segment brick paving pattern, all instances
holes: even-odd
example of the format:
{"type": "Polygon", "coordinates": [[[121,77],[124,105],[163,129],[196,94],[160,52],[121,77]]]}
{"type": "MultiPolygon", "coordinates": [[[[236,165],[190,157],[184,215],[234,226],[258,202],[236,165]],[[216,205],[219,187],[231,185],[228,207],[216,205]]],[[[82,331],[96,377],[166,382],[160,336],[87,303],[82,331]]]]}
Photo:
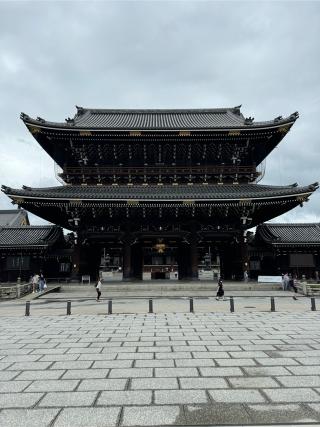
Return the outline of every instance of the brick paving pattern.
{"type": "Polygon", "coordinates": [[[292,313],[214,313],[120,314],[107,316],[89,315],[31,317],[0,317],[0,425],[8,427],[28,426],[55,427],[138,426],[297,423],[320,423],[320,333],[318,312],[292,313]]]}

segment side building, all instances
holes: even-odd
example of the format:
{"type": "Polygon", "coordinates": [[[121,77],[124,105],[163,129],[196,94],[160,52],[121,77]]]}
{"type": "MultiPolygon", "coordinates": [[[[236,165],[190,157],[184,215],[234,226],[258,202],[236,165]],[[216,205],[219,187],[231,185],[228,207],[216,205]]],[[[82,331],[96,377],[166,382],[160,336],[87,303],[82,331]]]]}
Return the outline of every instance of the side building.
{"type": "Polygon", "coordinates": [[[257,184],[263,175],[263,163],[271,151],[279,144],[298,118],[298,113],[264,122],[255,122],[251,117],[245,118],[239,107],[231,108],[172,110],[108,110],[77,107],[76,115],[64,123],[51,122],[41,118],[33,119],[25,114],[20,115],[28,129],[41,146],[61,168],[60,176],[65,185],[48,188],[26,188],[18,189],[2,186],[2,191],[10,197],[14,203],[49,221],[74,232],[75,240],[72,262],[72,278],[76,280],[83,274],[90,274],[93,279],[100,271],[105,277],[126,280],[158,279],[185,280],[211,279],[220,275],[227,279],[242,279],[249,266],[247,230],[284,213],[305,202],[318,187],[317,183],[300,187],[295,184],[286,186],[273,186],[257,184]]]}
{"type": "Polygon", "coordinates": [[[68,254],[62,229],[56,225],[40,226],[30,226],[27,211],[22,209],[6,210],[0,211],[0,282],[15,282],[19,278],[23,281],[27,281],[32,274],[43,271],[46,277],[52,278],[59,277],[69,277],[71,269],[71,253],[68,254]]]}
{"type": "Polygon", "coordinates": [[[303,276],[309,279],[313,279],[319,282],[320,268],[320,223],[266,223],[257,227],[255,238],[250,247],[250,272],[253,279],[259,275],[278,275],[288,272],[299,278],[303,276]]]}

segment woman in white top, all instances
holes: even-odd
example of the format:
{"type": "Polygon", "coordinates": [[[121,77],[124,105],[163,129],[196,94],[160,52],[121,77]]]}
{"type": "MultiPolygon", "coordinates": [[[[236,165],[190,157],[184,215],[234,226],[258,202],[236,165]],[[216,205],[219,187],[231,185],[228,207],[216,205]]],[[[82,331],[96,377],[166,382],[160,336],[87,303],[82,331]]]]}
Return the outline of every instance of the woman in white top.
{"type": "Polygon", "coordinates": [[[95,299],[99,302],[100,301],[101,291],[101,287],[102,285],[101,280],[99,277],[97,284],[96,283],[97,299],[95,299]]]}

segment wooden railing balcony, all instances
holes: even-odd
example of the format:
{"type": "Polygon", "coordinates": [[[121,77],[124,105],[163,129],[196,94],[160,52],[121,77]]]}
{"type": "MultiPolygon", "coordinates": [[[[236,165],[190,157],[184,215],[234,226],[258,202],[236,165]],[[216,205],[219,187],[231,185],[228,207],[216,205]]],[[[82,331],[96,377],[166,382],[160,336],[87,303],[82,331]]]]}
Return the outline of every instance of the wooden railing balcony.
{"type": "Polygon", "coordinates": [[[223,165],[203,166],[205,165],[183,166],[171,166],[158,165],[154,166],[144,166],[140,167],[132,166],[127,167],[121,166],[93,166],[65,167],[63,171],[60,175],[64,180],[68,180],[68,178],[73,177],[77,178],[81,177],[86,177],[89,179],[101,177],[111,177],[116,176],[120,177],[125,176],[130,176],[134,177],[141,176],[172,176],[176,175],[181,176],[195,175],[224,176],[252,176],[252,180],[259,176],[255,166],[223,165]]]}

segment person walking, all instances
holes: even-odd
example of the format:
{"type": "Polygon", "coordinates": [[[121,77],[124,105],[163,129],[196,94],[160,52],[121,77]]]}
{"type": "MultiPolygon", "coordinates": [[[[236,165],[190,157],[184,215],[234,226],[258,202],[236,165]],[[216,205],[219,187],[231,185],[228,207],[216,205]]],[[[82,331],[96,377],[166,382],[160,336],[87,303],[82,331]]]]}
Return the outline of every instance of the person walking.
{"type": "Polygon", "coordinates": [[[43,273],[40,273],[39,282],[39,292],[43,292],[45,288],[46,284],[46,283],[43,273]]]}
{"type": "Polygon", "coordinates": [[[283,290],[289,290],[289,277],[288,273],[285,273],[284,277],[283,275],[283,290]]]}
{"type": "Polygon", "coordinates": [[[97,297],[96,301],[99,302],[100,302],[101,291],[102,283],[100,278],[99,277],[96,285],[97,297]]]}
{"type": "Polygon", "coordinates": [[[246,269],[244,272],[244,282],[246,282],[246,284],[249,280],[249,275],[246,269]]]}
{"type": "MultiPolygon", "coordinates": [[[[294,282],[294,279],[292,275],[290,273],[289,278],[289,288],[292,288],[294,291],[296,295],[298,292],[298,290],[294,282]]],[[[294,294],[293,299],[296,300],[297,300],[296,296],[294,294]]]]}
{"type": "Polygon", "coordinates": [[[224,292],[222,279],[220,278],[218,282],[217,292],[216,296],[216,300],[220,300],[222,298],[224,301],[224,292]]]}
{"type": "Polygon", "coordinates": [[[38,274],[34,274],[32,278],[32,286],[33,292],[31,293],[34,293],[38,291],[39,276],[38,274]]]}

